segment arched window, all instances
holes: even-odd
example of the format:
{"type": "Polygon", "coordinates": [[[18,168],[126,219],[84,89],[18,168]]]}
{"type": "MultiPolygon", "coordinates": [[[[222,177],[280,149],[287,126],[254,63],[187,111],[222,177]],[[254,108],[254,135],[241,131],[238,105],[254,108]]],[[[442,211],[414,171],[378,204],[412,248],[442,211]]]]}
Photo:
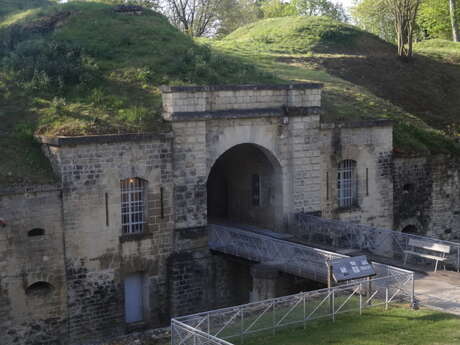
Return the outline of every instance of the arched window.
{"type": "Polygon", "coordinates": [[[28,233],[28,237],[32,237],[43,236],[45,233],[44,229],[39,228],[35,228],[31,230],[28,233]]]}
{"type": "Polygon", "coordinates": [[[28,287],[26,289],[26,296],[42,297],[46,296],[52,292],[53,288],[53,286],[47,282],[41,281],[39,281],[32,284],[28,287]]]}
{"type": "Polygon", "coordinates": [[[344,160],[339,163],[337,171],[337,182],[338,204],[340,208],[349,208],[353,206],[357,206],[357,186],[356,161],[352,160],[344,160]]]}
{"type": "Polygon", "coordinates": [[[412,234],[417,234],[418,232],[418,230],[416,226],[414,225],[409,225],[405,226],[402,230],[403,233],[412,234]]]}
{"type": "Polygon", "coordinates": [[[145,212],[146,208],[145,195],[146,181],[138,178],[131,178],[120,181],[121,189],[121,204],[122,230],[123,234],[140,233],[144,231],[145,221],[145,212]]]}

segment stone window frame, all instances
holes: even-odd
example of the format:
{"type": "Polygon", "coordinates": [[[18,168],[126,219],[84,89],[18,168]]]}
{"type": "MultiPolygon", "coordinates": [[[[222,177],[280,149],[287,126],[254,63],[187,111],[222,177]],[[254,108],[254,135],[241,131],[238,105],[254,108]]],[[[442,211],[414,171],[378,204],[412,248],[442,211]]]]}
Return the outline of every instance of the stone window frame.
{"type": "Polygon", "coordinates": [[[339,209],[350,209],[358,206],[358,185],[357,162],[354,160],[350,159],[346,159],[339,162],[337,166],[337,201],[339,209]]]}
{"type": "Polygon", "coordinates": [[[147,208],[148,210],[147,197],[148,192],[147,188],[148,182],[142,178],[136,177],[133,177],[120,180],[120,193],[121,225],[121,231],[123,236],[142,234],[146,233],[147,227],[147,208]]]}

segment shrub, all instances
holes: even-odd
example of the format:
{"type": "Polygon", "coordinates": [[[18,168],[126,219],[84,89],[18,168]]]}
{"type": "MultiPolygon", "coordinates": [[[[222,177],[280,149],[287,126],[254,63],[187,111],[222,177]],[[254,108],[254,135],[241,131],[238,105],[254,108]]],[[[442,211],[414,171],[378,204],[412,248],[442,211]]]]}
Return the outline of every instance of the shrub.
{"type": "Polygon", "coordinates": [[[43,39],[35,39],[21,42],[1,60],[1,64],[3,69],[15,76],[17,83],[22,86],[37,90],[61,90],[68,86],[76,85],[93,79],[94,67],[89,65],[86,61],[80,48],[65,42],[52,41],[47,41],[43,39]]]}

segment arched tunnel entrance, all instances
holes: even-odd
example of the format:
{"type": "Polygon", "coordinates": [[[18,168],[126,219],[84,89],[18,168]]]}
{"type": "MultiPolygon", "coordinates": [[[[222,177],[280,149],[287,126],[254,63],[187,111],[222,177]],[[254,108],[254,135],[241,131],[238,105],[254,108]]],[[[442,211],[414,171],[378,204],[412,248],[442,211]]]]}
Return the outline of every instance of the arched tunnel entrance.
{"type": "Polygon", "coordinates": [[[207,199],[208,221],[214,222],[251,225],[261,227],[275,231],[281,231],[283,209],[282,200],[282,189],[281,166],[275,157],[266,149],[254,144],[241,144],[233,147],[221,155],[214,164],[210,172],[207,183],[207,199]]]}

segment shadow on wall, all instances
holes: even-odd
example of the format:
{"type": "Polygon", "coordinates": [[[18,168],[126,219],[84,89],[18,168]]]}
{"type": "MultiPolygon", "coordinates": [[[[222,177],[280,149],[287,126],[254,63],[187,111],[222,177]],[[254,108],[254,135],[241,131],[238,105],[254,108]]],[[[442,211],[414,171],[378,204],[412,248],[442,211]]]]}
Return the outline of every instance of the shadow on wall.
{"type": "Polygon", "coordinates": [[[216,222],[221,221],[254,225],[274,230],[278,230],[282,223],[282,187],[281,168],[275,157],[266,150],[254,144],[241,144],[233,147],[219,157],[212,168],[207,181],[208,220],[216,222]]]}

